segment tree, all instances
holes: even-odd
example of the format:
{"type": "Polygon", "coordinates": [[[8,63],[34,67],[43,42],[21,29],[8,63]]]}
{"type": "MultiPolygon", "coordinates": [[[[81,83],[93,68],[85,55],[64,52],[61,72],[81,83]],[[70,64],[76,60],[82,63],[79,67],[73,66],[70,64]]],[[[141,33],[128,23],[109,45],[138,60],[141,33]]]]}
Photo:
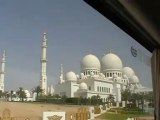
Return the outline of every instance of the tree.
{"type": "Polygon", "coordinates": [[[56,103],[58,103],[61,97],[59,94],[55,94],[53,97],[56,99],[56,103]]]}
{"type": "Polygon", "coordinates": [[[2,95],[5,99],[6,100],[8,101],[9,97],[10,96],[8,91],[4,91],[2,94],[2,95]]]}
{"type": "Polygon", "coordinates": [[[111,103],[113,103],[115,98],[114,97],[112,94],[109,94],[108,98],[107,96],[107,101],[111,103]]]}
{"type": "Polygon", "coordinates": [[[92,96],[91,99],[91,104],[95,105],[100,104],[102,104],[102,98],[101,100],[99,95],[96,96],[92,96]]]}
{"type": "Polygon", "coordinates": [[[139,92],[141,93],[138,93],[140,100],[140,101],[142,108],[142,112],[144,112],[144,106],[145,94],[144,92],[139,92]]]}
{"type": "Polygon", "coordinates": [[[55,94],[54,96],[57,100],[58,98],[59,100],[60,96],[59,94],[55,94]]]}
{"type": "Polygon", "coordinates": [[[12,89],[10,92],[10,97],[12,102],[13,94],[14,96],[13,92],[14,93],[12,89]]]}
{"type": "Polygon", "coordinates": [[[127,106],[127,101],[130,101],[131,97],[131,91],[129,89],[125,89],[125,90],[121,92],[121,96],[123,101],[125,101],[125,105],[127,106]]]}
{"type": "Polygon", "coordinates": [[[61,98],[61,101],[64,105],[66,102],[67,96],[65,95],[64,94],[61,98]]]}
{"type": "Polygon", "coordinates": [[[19,90],[17,92],[18,97],[19,95],[20,101],[24,101],[24,98],[26,98],[26,94],[22,87],[19,87],[19,90]]]}
{"type": "Polygon", "coordinates": [[[132,92],[130,101],[134,104],[136,104],[137,101],[138,105],[138,109],[140,104],[141,106],[142,112],[144,112],[144,101],[146,98],[146,94],[143,92],[139,92],[137,93],[133,93],[132,92]]]}
{"type": "Polygon", "coordinates": [[[3,94],[2,90],[0,90],[0,98],[2,98],[3,94]]]}
{"type": "Polygon", "coordinates": [[[43,93],[43,88],[42,90],[40,86],[37,86],[33,91],[34,93],[35,91],[37,95],[36,99],[37,101],[39,97],[40,96],[38,95],[43,93]]]}
{"type": "Polygon", "coordinates": [[[149,105],[153,107],[153,91],[149,92],[148,91],[145,95],[145,100],[146,100],[151,104],[149,105]]]}
{"type": "MultiPolygon", "coordinates": [[[[132,93],[131,96],[130,100],[132,102],[132,106],[136,107],[136,103],[139,103],[139,99],[140,99],[139,96],[137,93],[132,93]]],[[[139,105],[139,104],[138,104],[139,105]]],[[[139,106],[138,106],[139,107],[139,106]]]]}

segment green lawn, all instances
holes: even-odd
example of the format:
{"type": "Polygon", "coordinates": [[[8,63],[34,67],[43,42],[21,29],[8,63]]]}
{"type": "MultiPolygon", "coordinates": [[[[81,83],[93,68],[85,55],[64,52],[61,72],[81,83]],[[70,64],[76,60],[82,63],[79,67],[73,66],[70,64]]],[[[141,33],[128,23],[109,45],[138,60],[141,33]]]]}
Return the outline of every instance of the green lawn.
{"type": "Polygon", "coordinates": [[[129,117],[137,117],[148,116],[150,115],[144,114],[123,114],[109,113],[107,112],[102,115],[97,118],[103,119],[112,120],[125,120],[129,117]]]}

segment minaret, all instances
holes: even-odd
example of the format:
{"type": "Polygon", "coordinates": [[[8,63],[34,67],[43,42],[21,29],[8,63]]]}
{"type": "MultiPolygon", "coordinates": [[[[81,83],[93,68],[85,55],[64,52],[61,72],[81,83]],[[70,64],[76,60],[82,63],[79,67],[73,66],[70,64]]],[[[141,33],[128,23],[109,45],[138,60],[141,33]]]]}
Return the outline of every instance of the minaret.
{"type": "Polygon", "coordinates": [[[61,63],[60,75],[60,83],[59,81],[60,84],[64,82],[63,77],[63,65],[61,63]]]}
{"type": "Polygon", "coordinates": [[[41,61],[41,69],[40,84],[42,90],[43,88],[43,94],[46,95],[47,93],[47,76],[46,72],[47,64],[47,59],[46,54],[47,44],[46,33],[43,33],[43,39],[42,46],[41,61]]]}
{"type": "Polygon", "coordinates": [[[5,73],[5,69],[6,57],[5,50],[3,50],[2,60],[1,61],[1,65],[0,78],[0,91],[1,89],[3,93],[4,91],[4,83],[5,73]]]}

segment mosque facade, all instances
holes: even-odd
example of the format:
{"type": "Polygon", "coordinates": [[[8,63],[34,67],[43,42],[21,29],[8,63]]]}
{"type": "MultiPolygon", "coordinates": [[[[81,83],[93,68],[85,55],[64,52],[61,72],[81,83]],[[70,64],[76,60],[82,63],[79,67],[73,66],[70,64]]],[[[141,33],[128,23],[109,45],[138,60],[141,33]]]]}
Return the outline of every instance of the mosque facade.
{"type": "Polygon", "coordinates": [[[55,87],[54,92],[54,94],[58,94],[61,96],[65,95],[68,97],[79,97],[92,98],[90,97],[95,96],[99,95],[100,97],[104,102],[107,101],[107,98],[110,94],[114,96],[116,102],[121,102],[121,94],[122,90],[129,89],[133,92],[147,92],[152,91],[152,89],[145,87],[141,85],[139,79],[134,70],[130,67],[123,67],[123,64],[119,56],[115,54],[110,52],[102,57],[100,61],[95,55],[91,54],[89,54],[83,57],[80,64],[81,64],[81,73],[77,75],[77,74],[72,71],[67,72],[64,77],[63,72],[63,67],[61,64],[61,71],[58,83],[55,87]]]}
{"type": "MultiPolygon", "coordinates": [[[[64,76],[63,67],[63,65],[61,65],[60,76],[58,81],[54,88],[53,89],[53,85],[47,85],[47,70],[46,72],[47,66],[47,44],[46,33],[43,34],[42,45],[42,49],[40,63],[41,61],[41,69],[40,76],[39,85],[43,91],[43,95],[49,95],[58,94],[61,96],[65,95],[66,96],[70,98],[77,97],[92,98],[90,97],[99,95],[103,102],[106,102],[109,95],[113,95],[115,99],[116,102],[121,102],[121,92],[126,89],[132,90],[130,91],[134,93],[143,92],[148,92],[153,91],[151,90],[153,89],[142,86],[139,79],[134,70],[130,67],[124,67],[122,61],[119,56],[115,54],[110,52],[106,54],[100,59],[94,55],[92,54],[85,55],[81,60],[80,65],[80,73],[78,74],[72,71],[67,72],[64,76]]],[[[4,50],[1,62],[0,81],[0,89],[3,93],[4,91],[4,83],[5,69],[6,57],[5,52],[4,50]]],[[[27,96],[27,101],[34,101],[36,97],[36,93],[31,94],[28,90],[24,90],[27,96]]]]}

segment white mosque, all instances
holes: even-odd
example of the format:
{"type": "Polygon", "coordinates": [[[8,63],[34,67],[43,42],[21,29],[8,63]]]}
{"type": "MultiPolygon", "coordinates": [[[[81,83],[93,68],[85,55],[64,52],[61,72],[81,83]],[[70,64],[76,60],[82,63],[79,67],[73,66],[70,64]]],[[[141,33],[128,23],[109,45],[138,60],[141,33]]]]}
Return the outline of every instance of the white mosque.
{"type": "Polygon", "coordinates": [[[111,94],[114,96],[116,102],[121,102],[121,91],[126,89],[127,88],[136,93],[137,92],[147,92],[152,91],[152,89],[145,87],[143,87],[140,83],[139,79],[136,75],[134,71],[131,67],[123,67],[123,65],[121,59],[115,54],[110,52],[102,57],[101,61],[94,55],[93,54],[89,54],[83,57],[81,61],[81,71],[80,75],[78,75],[72,71],[66,73],[65,77],[63,77],[63,68],[61,64],[61,73],[60,78],[58,83],[55,87],[55,93],[53,94],[65,95],[68,97],[82,97],[89,98],[93,96],[98,95],[101,97],[104,102],[106,101],[108,96],[111,94]]]}
{"type": "Polygon", "coordinates": [[[130,67],[123,67],[123,64],[119,56],[111,52],[105,55],[99,60],[95,55],[91,54],[89,54],[83,57],[80,64],[81,64],[81,71],[80,75],[78,75],[72,71],[67,72],[65,76],[63,74],[63,67],[61,64],[61,71],[58,83],[56,84],[54,90],[52,85],[49,87],[47,87],[47,74],[46,70],[47,66],[47,58],[46,54],[47,50],[47,44],[46,33],[44,33],[43,36],[42,48],[41,63],[40,84],[41,88],[44,90],[44,94],[54,94],[58,94],[61,96],[65,95],[68,97],[83,97],[87,98],[98,95],[102,98],[104,102],[106,101],[107,97],[111,94],[115,97],[115,101],[120,102],[121,102],[121,91],[126,89],[126,88],[131,90],[133,92],[145,92],[152,91],[152,89],[145,87],[143,87],[140,83],[139,79],[132,68],[130,67]]]}
{"type": "MultiPolygon", "coordinates": [[[[95,55],[91,54],[89,54],[83,57],[80,64],[81,64],[81,73],[77,74],[72,71],[67,72],[64,77],[63,72],[63,67],[61,64],[61,70],[59,80],[55,86],[54,90],[52,85],[47,86],[47,70],[46,72],[47,64],[47,44],[46,33],[44,33],[43,36],[42,45],[41,64],[40,81],[39,85],[40,85],[44,92],[44,95],[51,94],[49,95],[58,94],[61,96],[65,95],[68,97],[81,97],[90,98],[90,97],[99,95],[101,99],[105,102],[110,94],[114,96],[116,102],[121,102],[121,91],[126,89],[130,89],[131,91],[135,93],[140,92],[148,92],[153,90],[150,88],[145,87],[141,85],[139,79],[134,71],[131,67],[123,67],[123,64],[119,56],[111,52],[105,55],[99,60],[95,55]]],[[[6,58],[5,51],[3,51],[3,54],[1,62],[0,77],[0,89],[3,93],[4,91],[4,84],[5,68],[6,58]]],[[[28,100],[35,99],[36,94],[32,96],[30,92],[26,90],[25,92],[27,95],[28,100]]]]}
{"type": "Polygon", "coordinates": [[[83,57],[81,61],[81,72],[79,76],[72,71],[66,73],[65,77],[63,77],[63,68],[61,64],[61,73],[60,77],[59,82],[55,87],[55,94],[64,95],[68,97],[80,97],[80,96],[88,98],[97,95],[99,95],[103,100],[105,102],[107,97],[111,94],[114,95],[116,101],[119,102],[121,101],[121,91],[126,89],[127,88],[131,90],[133,92],[143,92],[152,91],[152,89],[145,87],[143,87],[140,83],[139,79],[136,75],[133,69],[129,67],[123,67],[123,65],[121,59],[115,54],[110,52],[102,57],[101,61],[94,55],[93,54],[89,54],[83,57]]]}

